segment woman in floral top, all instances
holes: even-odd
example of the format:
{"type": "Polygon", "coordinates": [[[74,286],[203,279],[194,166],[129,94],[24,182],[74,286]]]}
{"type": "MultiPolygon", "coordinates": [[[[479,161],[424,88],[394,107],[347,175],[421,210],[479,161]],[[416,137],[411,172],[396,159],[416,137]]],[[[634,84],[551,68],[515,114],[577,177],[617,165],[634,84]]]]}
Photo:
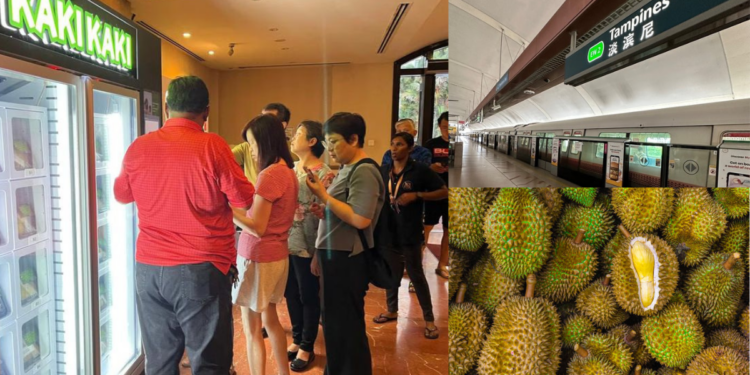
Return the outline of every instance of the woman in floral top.
{"type": "MultiPolygon", "coordinates": [[[[318,324],[320,317],[319,281],[316,275],[318,263],[313,261],[319,221],[310,211],[310,206],[316,198],[309,189],[299,189],[298,201],[288,241],[290,256],[290,270],[285,295],[292,326],[293,344],[288,347],[288,354],[291,362],[291,370],[302,371],[315,359],[313,350],[318,331],[318,324]]],[[[307,167],[328,187],[334,176],[329,167],[318,158],[324,153],[322,126],[319,122],[303,121],[297,128],[296,133],[291,142],[291,151],[301,159],[295,163],[295,171],[300,184],[304,184],[307,177],[303,167],[307,167]]]]}

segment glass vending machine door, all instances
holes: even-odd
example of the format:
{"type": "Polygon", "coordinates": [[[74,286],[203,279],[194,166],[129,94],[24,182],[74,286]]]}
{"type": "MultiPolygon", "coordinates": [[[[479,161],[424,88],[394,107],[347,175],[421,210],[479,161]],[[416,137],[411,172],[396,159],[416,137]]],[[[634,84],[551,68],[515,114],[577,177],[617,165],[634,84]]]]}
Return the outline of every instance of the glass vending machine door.
{"type": "Polygon", "coordinates": [[[114,179],[118,176],[127,147],[133,142],[137,134],[137,92],[96,82],[93,86],[93,128],[96,190],[92,194],[91,201],[96,207],[96,229],[91,231],[96,234],[96,255],[91,267],[99,272],[93,272],[97,279],[94,283],[98,292],[98,332],[100,375],[130,373],[141,357],[141,349],[135,302],[135,253],[136,223],[135,206],[118,204],[114,199],[113,188],[114,179]]]}

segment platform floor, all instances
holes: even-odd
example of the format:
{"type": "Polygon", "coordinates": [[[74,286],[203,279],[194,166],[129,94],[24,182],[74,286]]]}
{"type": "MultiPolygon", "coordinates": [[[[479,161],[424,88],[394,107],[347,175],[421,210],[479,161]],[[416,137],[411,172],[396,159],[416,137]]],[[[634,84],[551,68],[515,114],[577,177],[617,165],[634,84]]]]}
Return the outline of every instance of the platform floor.
{"type": "Polygon", "coordinates": [[[577,187],[577,185],[555,176],[544,170],[533,167],[528,164],[471,140],[467,137],[459,137],[463,143],[463,159],[461,168],[449,168],[449,187],[456,187],[577,187]]]}
{"type": "MultiPolygon", "coordinates": [[[[438,262],[439,246],[442,234],[442,225],[436,225],[425,250],[423,263],[426,277],[430,288],[436,325],[441,333],[437,340],[429,340],[424,337],[424,322],[416,294],[408,292],[408,277],[404,277],[399,293],[399,319],[385,324],[376,324],[372,320],[375,316],[386,311],[385,291],[371,286],[365,301],[366,322],[373,364],[373,374],[405,374],[414,375],[447,374],[449,349],[448,340],[448,281],[437,276],[435,270],[438,262]]],[[[250,374],[245,347],[245,342],[239,309],[235,307],[234,312],[235,329],[234,352],[234,362],[238,375],[250,374]]],[[[323,374],[326,360],[325,344],[321,326],[315,346],[316,360],[304,373],[311,375],[323,374]]],[[[290,322],[285,301],[277,307],[281,323],[287,333],[287,341],[291,342],[290,322]]],[[[267,359],[266,374],[278,374],[275,363],[271,356],[270,342],[266,340],[267,359]]],[[[181,368],[180,375],[191,375],[190,369],[181,368]]]]}

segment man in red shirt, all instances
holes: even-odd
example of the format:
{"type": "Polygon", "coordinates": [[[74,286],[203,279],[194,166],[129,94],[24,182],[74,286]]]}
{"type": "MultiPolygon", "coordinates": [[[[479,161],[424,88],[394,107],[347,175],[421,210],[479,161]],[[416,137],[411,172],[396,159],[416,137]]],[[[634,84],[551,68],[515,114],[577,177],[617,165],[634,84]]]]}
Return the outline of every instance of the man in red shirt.
{"type": "Polygon", "coordinates": [[[250,209],[255,189],[244,175],[225,141],[218,135],[204,132],[202,127],[209,114],[209,95],[205,83],[196,76],[177,78],[170,83],[166,97],[167,121],[162,129],[140,137],[130,146],[123,161],[122,170],[114,185],[115,199],[124,204],[135,202],[138,210],[139,228],[136,256],[136,282],[138,310],[146,358],[146,374],[177,374],[179,362],[186,347],[194,374],[228,374],[232,363],[233,347],[233,326],[231,295],[232,277],[230,271],[236,260],[235,235],[231,207],[250,209]]]}

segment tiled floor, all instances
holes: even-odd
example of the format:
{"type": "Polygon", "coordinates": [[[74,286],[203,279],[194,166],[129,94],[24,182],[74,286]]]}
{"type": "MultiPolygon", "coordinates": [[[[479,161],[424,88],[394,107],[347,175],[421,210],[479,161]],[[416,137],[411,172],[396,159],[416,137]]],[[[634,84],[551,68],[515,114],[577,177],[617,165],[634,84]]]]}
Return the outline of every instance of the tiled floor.
{"type": "MultiPolygon", "coordinates": [[[[399,311],[401,315],[397,322],[392,322],[381,325],[371,322],[373,318],[386,310],[385,291],[371,286],[366,298],[366,314],[367,332],[370,342],[374,374],[408,374],[413,375],[448,374],[448,282],[434,273],[438,261],[432,251],[425,250],[424,270],[430,287],[436,324],[440,331],[440,339],[432,340],[424,339],[424,323],[416,295],[407,292],[408,278],[403,280],[399,296],[399,311]]],[[[234,314],[235,328],[234,353],[234,364],[239,375],[250,375],[239,309],[235,308],[234,314]]],[[[316,360],[304,373],[312,375],[322,374],[325,366],[326,354],[322,329],[321,327],[315,346],[316,360]]],[[[279,318],[287,333],[287,341],[291,342],[290,322],[286,304],[278,305],[279,318]]],[[[276,365],[271,357],[270,344],[266,339],[266,348],[268,356],[265,374],[277,374],[276,365]]],[[[438,224],[431,235],[429,243],[432,248],[439,245],[442,234],[438,224]]],[[[189,369],[181,369],[180,375],[192,374],[189,369]]]]}
{"type": "Polygon", "coordinates": [[[463,144],[463,159],[461,168],[449,168],[449,187],[571,187],[576,185],[552,175],[548,172],[534,167],[475,142],[466,137],[461,137],[463,144]]]}

